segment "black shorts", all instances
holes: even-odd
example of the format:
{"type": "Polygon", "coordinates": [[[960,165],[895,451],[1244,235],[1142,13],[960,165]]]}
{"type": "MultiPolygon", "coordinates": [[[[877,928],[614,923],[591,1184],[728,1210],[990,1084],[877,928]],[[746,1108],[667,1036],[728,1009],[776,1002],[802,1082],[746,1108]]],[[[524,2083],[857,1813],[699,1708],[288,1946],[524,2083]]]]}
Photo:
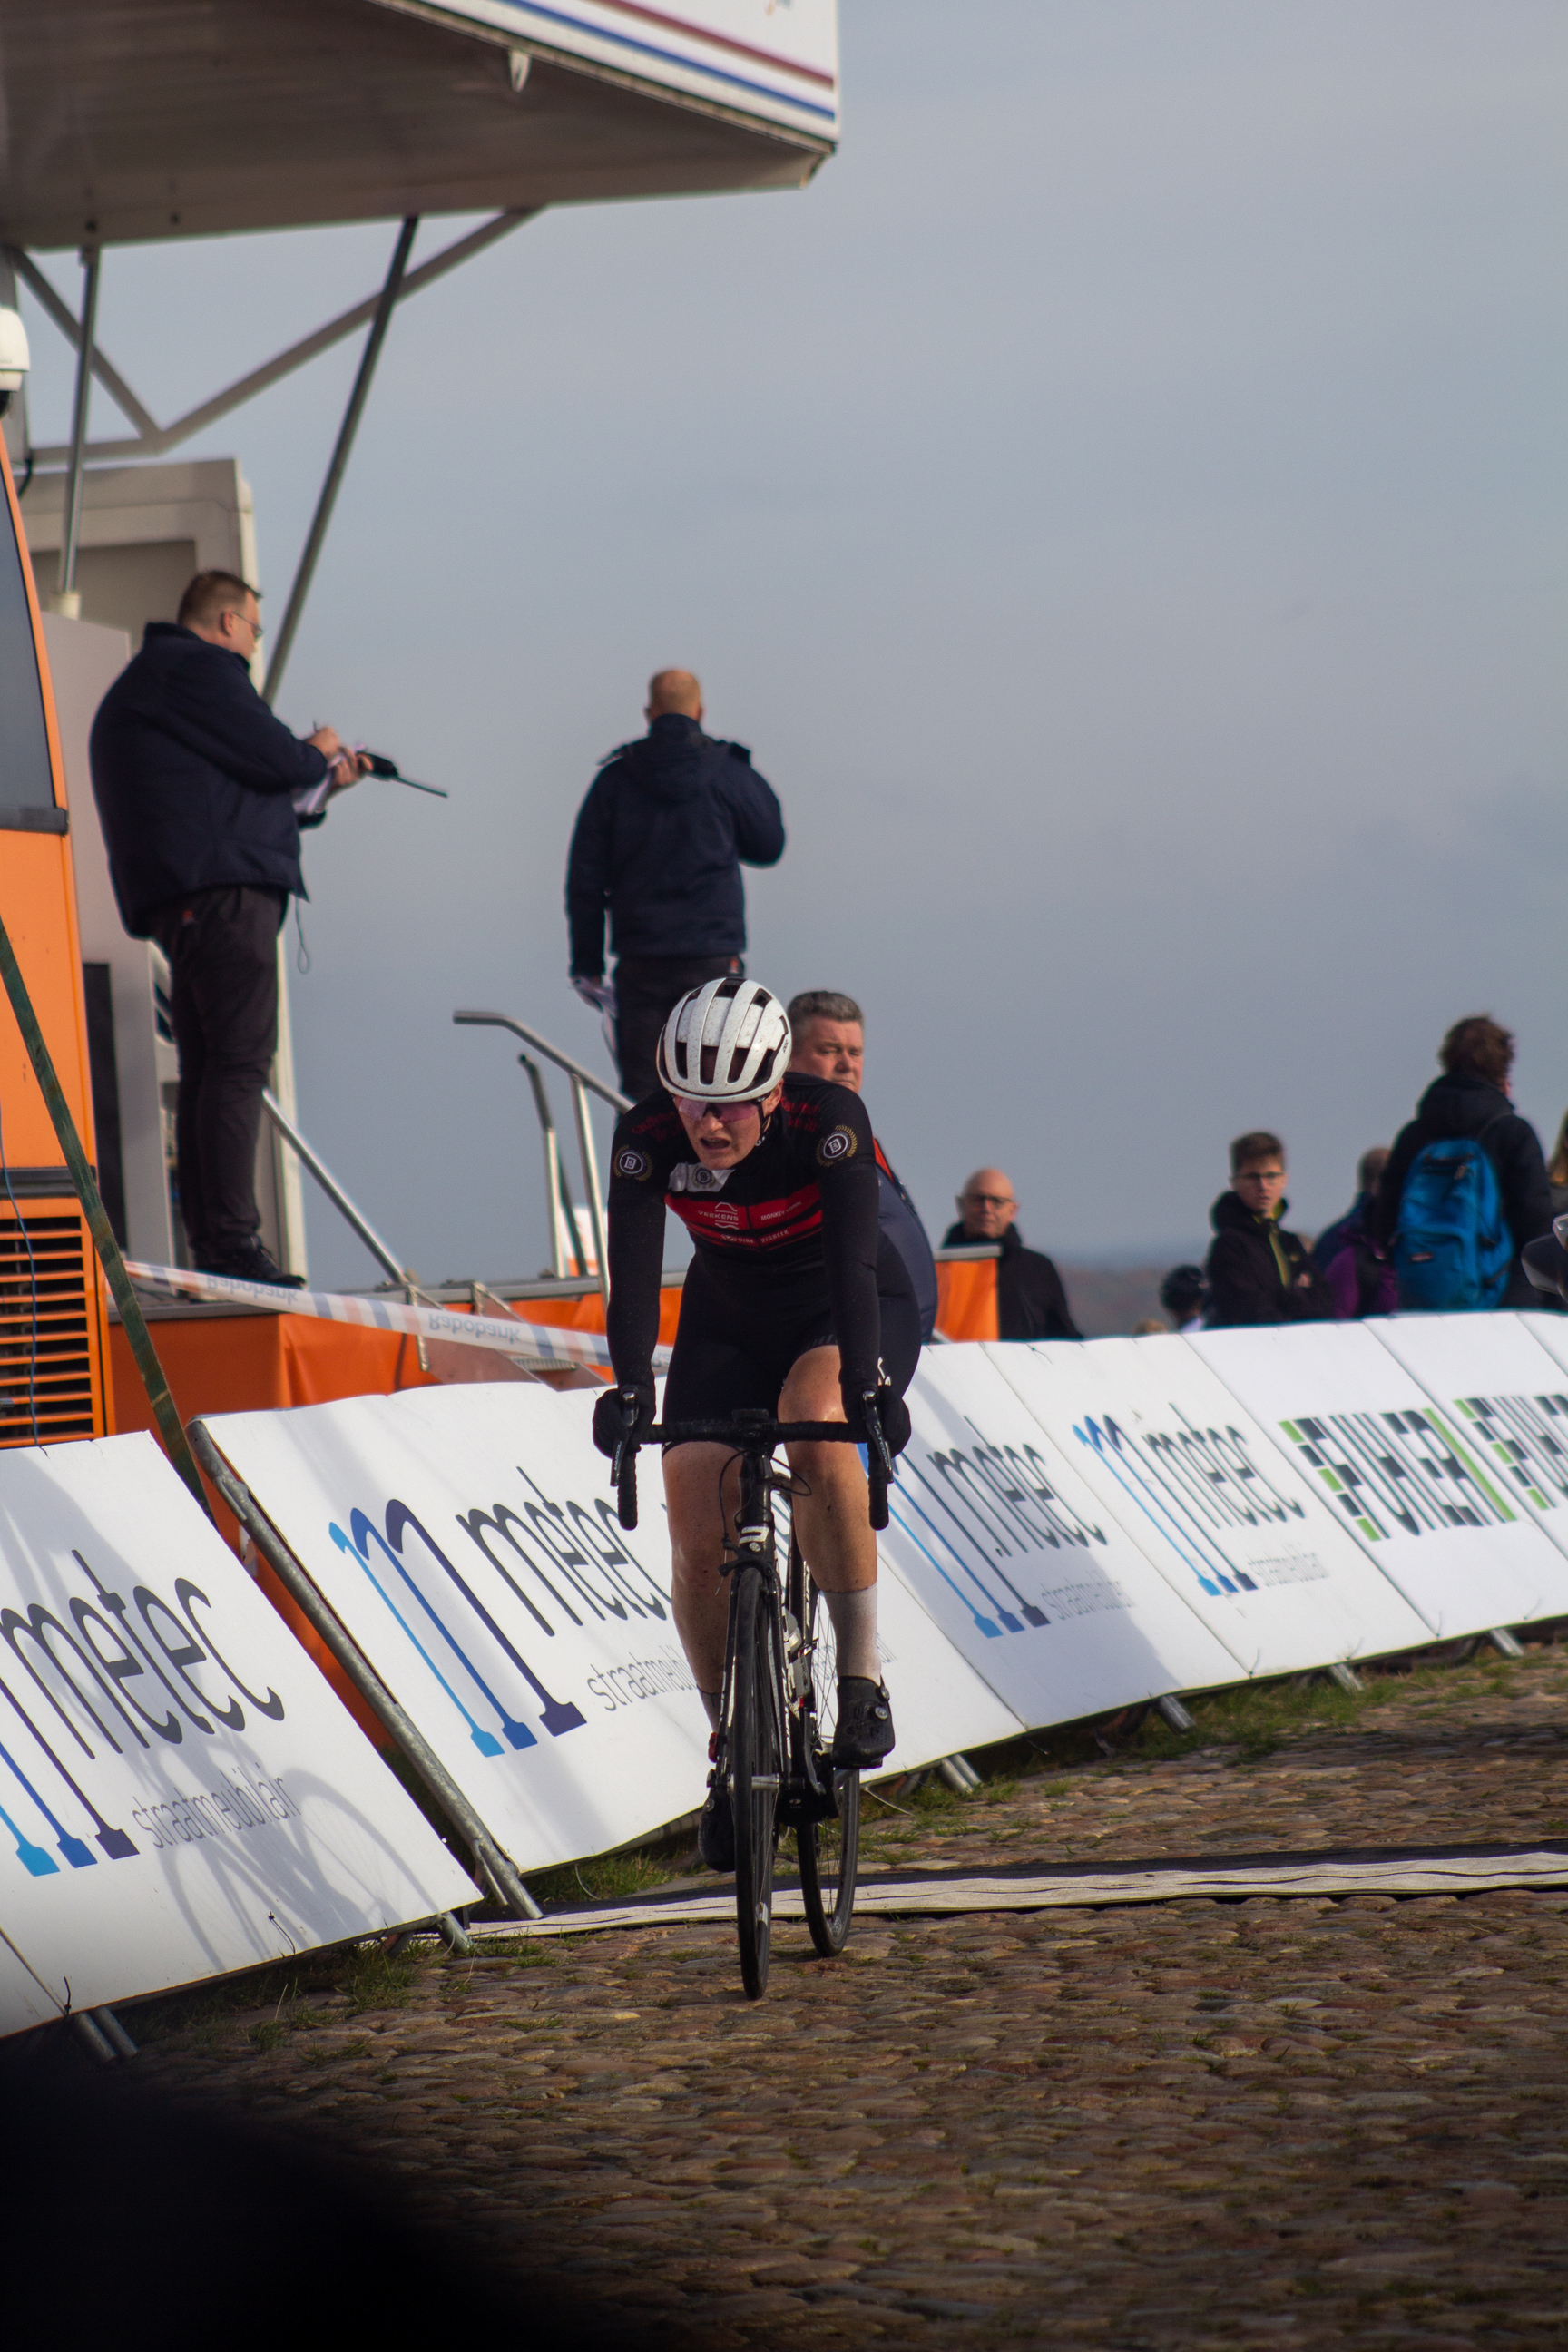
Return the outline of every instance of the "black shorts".
{"type": "MultiPolygon", "coordinates": [[[[760,1408],[775,1414],[782,1389],[795,1362],[815,1348],[837,1345],[825,1270],[782,1278],[752,1266],[716,1274],[700,1254],[688,1271],[662,1412],[665,1421],[726,1420],[738,1408],[760,1408]]],[[[879,1292],[881,1360],[886,1378],[901,1396],[917,1369],[921,1340],[919,1307],[910,1290],[879,1292]]]]}

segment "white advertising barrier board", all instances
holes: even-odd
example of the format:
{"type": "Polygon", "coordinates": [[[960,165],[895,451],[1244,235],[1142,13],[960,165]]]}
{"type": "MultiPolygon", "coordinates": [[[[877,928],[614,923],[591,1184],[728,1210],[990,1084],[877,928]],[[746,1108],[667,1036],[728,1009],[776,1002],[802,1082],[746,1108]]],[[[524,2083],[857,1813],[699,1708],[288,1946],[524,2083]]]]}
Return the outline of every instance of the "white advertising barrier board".
{"type": "MultiPolygon", "coordinates": [[[[1535,1337],[1525,1317],[1503,1311],[1496,1314],[1409,1315],[1371,1320],[1363,1327],[1421,1383],[1449,1429],[1478,1461],[1499,1506],[1532,1524],[1568,1555],[1568,1372],[1535,1337]]],[[[1532,1605],[1504,1623],[1568,1613],[1568,1562],[1560,1559],[1539,1572],[1532,1605]]]]}
{"type": "Polygon", "coordinates": [[[1058,1446],[1079,1467],[1102,1509],[1113,1515],[1247,1675],[1270,1675],[1427,1643],[1432,1629],[1335,1521],[1328,1503],[1278,1451],[1187,1340],[1173,1336],[1079,1342],[988,1343],[988,1352],[1058,1446]]]}
{"type": "Polygon", "coordinates": [[[1517,1319],[1562,1369],[1568,1370],[1568,1316],[1547,1311],[1529,1311],[1520,1315],[1517,1319]]]}
{"type": "MultiPolygon", "coordinates": [[[[206,1420],[207,1432],[519,1870],[529,1871],[596,1853],[644,1834],[700,1804],[708,1774],[707,1725],[671,1620],[669,1549],[657,1451],[639,1460],[640,1528],[630,1535],[619,1528],[605,1462],[591,1443],[592,1395],[499,1382],[206,1420]]],[[[938,1633],[907,1595],[891,1587],[883,1600],[883,1643],[907,1733],[889,1763],[921,1761],[1017,1728],[984,1685],[966,1677],[938,1633]]]]}
{"type": "Polygon", "coordinates": [[[952,1646],[1029,1727],[1064,1721],[1173,1692],[1240,1679],[1238,1664],[1153,1569],[977,1345],[928,1349],[908,1395],[914,1433],[900,1462],[881,1555],[907,1581],[952,1646]]]}
{"type": "Polygon", "coordinates": [[[1441,1638],[1452,1638],[1568,1610],[1568,1563],[1525,1510],[1510,1502],[1458,1412],[1431,1394],[1397,1351],[1382,1343],[1366,1322],[1340,1322],[1249,1329],[1224,1329],[1193,1336],[1190,1343],[1284,1453],[1329,1499],[1330,1507],[1441,1638]]]}
{"type": "Polygon", "coordinates": [[[0,1929],[52,2000],[79,2010],[224,1973],[416,1920],[475,1899],[476,1890],[196,1505],[149,1435],[0,1453],[0,1929]]]}

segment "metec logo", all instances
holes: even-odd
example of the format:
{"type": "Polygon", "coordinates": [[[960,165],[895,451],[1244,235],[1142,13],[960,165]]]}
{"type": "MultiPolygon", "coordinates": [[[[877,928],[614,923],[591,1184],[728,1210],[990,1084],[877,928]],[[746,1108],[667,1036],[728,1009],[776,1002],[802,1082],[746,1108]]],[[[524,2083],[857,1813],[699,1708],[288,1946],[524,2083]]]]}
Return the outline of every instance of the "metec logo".
{"type": "Polygon", "coordinates": [[[816,1155],[818,1164],[829,1167],[854,1155],[858,1149],[858,1140],[852,1130],[840,1125],[832,1129],[818,1145],[816,1155]]]}

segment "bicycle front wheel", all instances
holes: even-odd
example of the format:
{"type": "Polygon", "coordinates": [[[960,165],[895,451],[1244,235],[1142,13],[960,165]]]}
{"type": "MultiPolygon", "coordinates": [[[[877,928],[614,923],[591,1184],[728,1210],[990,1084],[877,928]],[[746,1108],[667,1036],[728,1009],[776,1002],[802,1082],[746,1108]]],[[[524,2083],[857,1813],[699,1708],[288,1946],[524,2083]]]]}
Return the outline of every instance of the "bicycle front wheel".
{"type": "Polygon", "coordinates": [[[852,1922],[858,1868],[859,1825],[859,1775],[853,1769],[833,1770],[828,1761],[837,1716],[837,1660],[831,1621],[792,1539],[791,1570],[791,1608],[805,1632],[805,1653],[810,1661],[811,1686],[801,1726],[802,1738],[812,1753],[819,1780],[831,1788],[836,1811],[831,1818],[802,1822],[796,1833],[803,1903],[812,1941],[818,1953],[830,1958],[843,1950],[852,1922]]]}
{"type": "Polygon", "coordinates": [[[735,1839],[737,1916],[742,1980],[749,1998],[759,1999],[766,1988],[771,1948],[772,1899],[780,1780],[784,1762],[775,1610],[758,1572],[738,1569],[733,1626],[733,1695],[731,1736],[731,1779],[735,1839]]]}

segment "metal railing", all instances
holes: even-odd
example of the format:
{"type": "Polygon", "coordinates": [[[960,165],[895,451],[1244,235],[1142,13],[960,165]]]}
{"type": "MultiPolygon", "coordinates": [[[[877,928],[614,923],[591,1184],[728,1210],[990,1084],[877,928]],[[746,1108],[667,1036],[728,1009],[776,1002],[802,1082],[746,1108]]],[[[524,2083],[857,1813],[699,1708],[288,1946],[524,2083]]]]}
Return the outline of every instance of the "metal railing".
{"type": "Polygon", "coordinates": [[[454,1024],[495,1026],[510,1031],[532,1050],[517,1057],[529,1077],[542,1140],[553,1268],[557,1278],[589,1276],[577,1238],[575,1214],[539,1059],[552,1063],[566,1076],[571,1087],[581,1171],[595,1258],[598,1288],[607,1306],[609,1293],[606,1231],[603,1195],[591,1126],[588,1098],[590,1092],[619,1114],[632,1107],[628,1099],[521,1021],[500,1013],[470,1010],[454,1012],[454,1024]],[[568,1240],[575,1265],[567,1266],[562,1235],[568,1240]]]}
{"type": "Polygon", "coordinates": [[[416,1276],[397,1257],[286,1115],[268,1088],[262,1093],[263,1107],[275,1128],[395,1284],[409,1292],[411,1298],[418,1287],[416,1276]]]}

